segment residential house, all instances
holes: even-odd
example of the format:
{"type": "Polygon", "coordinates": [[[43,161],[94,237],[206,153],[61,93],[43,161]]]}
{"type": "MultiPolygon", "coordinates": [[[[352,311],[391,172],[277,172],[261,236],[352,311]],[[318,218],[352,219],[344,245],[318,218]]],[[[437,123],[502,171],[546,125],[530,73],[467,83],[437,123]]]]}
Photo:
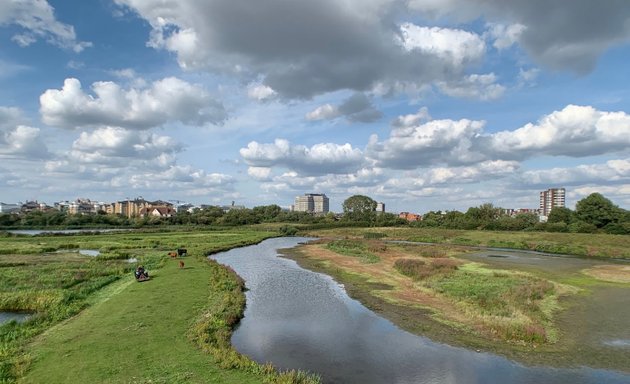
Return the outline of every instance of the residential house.
{"type": "Polygon", "coordinates": [[[398,217],[406,220],[410,222],[413,222],[422,220],[422,216],[421,215],[407,212],[400,212],[398,217]]]}

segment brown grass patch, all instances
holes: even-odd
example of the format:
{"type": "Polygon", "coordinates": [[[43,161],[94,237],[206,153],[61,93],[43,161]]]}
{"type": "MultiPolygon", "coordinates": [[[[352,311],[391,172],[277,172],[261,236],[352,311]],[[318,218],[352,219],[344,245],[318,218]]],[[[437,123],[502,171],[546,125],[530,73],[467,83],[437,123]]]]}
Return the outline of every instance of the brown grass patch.
{"type": "Polygon", "coordinates": [[[622,265],[601,265],[585,270],[582,272],[599,280],[611,282],[622,283],[630,283],[630,266],[622,265]]]}

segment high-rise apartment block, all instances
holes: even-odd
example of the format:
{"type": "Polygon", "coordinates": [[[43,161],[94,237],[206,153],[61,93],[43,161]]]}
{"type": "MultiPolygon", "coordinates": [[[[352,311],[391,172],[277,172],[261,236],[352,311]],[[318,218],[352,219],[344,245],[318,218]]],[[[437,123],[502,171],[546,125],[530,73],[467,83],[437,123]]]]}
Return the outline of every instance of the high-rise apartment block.
{"type": "Polygon", "coordinates": [[[545,191],[540,192],[540,214],[543,216],[548,216],[551,211],[553,207],[565,207],[565,195],[566,193],[565,188],[553,188],[545,191]]]}
{"type": "Polygon", "coordinates": [[[295,199],[295,203],[293,207],[294,211],[302,212],[319,213],[325,213],[329,212],[329,198],[324,194],[306,194],[303,196],[297,196],[295,199]]]}

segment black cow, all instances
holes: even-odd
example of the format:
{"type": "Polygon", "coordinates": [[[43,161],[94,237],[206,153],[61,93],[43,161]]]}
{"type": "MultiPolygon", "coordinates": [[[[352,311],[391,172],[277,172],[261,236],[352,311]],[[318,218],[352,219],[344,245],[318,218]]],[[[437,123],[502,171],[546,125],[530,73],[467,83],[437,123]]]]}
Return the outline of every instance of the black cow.
{"type": "Polygon", "coordinates": [[[187,249],[183,248],[178,248],[177,251],[178,256],[186,256],[187,254],[187,249]]]}

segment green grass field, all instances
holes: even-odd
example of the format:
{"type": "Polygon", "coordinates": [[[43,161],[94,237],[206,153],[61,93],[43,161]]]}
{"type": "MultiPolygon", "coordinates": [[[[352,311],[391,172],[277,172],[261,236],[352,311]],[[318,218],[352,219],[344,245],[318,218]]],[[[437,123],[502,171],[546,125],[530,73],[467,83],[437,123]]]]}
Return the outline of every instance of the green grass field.
{"type": "Polygon", "coordinates": [[[104,382],[111,383],[258,383],[262,382],[305,383],[318,382],[316,378],[297,372],[277,373],[270,365],[259,365],[231,349],[229,337],[244,308],[243,284],[237,276],[216,263],[207,261],[206,254],[260,241],[275,234],[271,232],[237,230],[216,232],[123,233],[92,235],[17,237],[0,237],[0,248],[13,251],[0,254],[0,311],[26,310],[36,312],[32,319],[23,324],[9,323],[0,327],[1,382],[42,383],[104,382]],[[151,280],[137,284],[131,273],[137,264],[145,264],[151,275],[151,280]],[[188,256],[180,259],[169,259],[166,253],[182,246],[188,248],[188,256]],[[67,250],[96,249],[104,253],[97,257],[83,256],[67,250]],[[138,262],[128,263],[130,257],[136,258],[138,262]],[[179,260],[186,264],[180,269],[179,260]]]}

